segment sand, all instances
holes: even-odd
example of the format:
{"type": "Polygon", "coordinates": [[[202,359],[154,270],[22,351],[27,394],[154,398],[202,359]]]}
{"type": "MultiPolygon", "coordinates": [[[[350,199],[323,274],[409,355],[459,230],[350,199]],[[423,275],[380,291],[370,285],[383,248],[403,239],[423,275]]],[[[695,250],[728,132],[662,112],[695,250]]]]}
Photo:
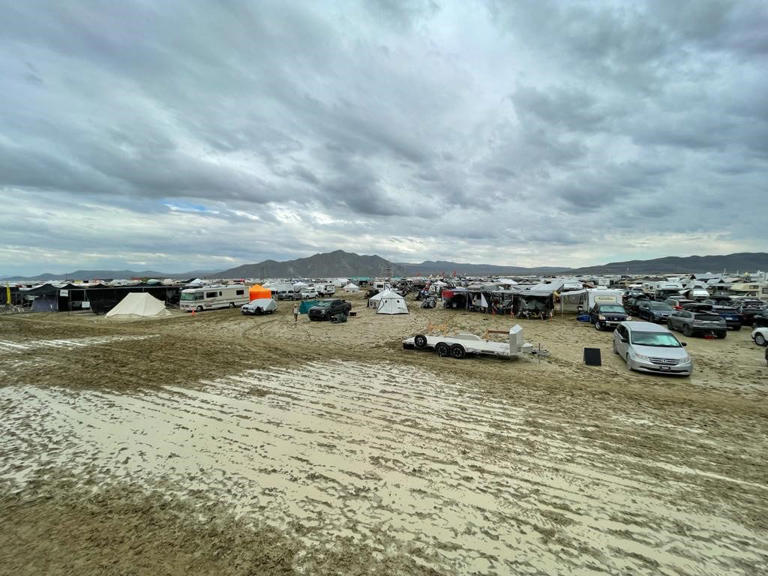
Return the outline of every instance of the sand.
{"type": "Polygon", "coordinates": [[[440,359],[433,353],[402,349],[401,339],[440,325],[445,330],[507,330],[514,322],[508,318],[412,306],[408,316],[380,316],[353,296],[355,315],[345,324],[294,322],[287,302],[274,315],[252,318],[231,309],[148,321],[114,322],[88,314],[4,315],[0,325],[0,574],[649,574],[763,574],[768,567],[768,402],[768,367],[746,328],[721,340],[687,339],[696,370],[690,379],[632,374],[611,350],[611,335],[567,317],[544,321],[521,321],[526,339],[549,350],[550,357],[510,360],[488,358],[440,359]],[[601,348],[603,366],[589,367],[582,363],[583,347],[601,348]]]}

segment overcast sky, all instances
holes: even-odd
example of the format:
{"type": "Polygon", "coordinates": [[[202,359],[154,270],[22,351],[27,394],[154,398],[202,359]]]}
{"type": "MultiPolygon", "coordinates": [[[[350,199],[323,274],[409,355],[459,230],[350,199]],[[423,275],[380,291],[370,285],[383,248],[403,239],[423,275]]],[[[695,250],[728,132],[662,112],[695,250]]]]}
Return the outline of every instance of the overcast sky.
{"type": "Polygon", "coordinates": [[[92,268],[152,269],[161,271],[218,270],[270,258],[284,260],[339,249],[411,262],[433,259],[512,265],[586,265],[635,258],[768,250],[768,3],[761,1],[553,2],[391,1],[330,2],[46,1],[0,1],[0,189],[0,276],[92,268]]]}

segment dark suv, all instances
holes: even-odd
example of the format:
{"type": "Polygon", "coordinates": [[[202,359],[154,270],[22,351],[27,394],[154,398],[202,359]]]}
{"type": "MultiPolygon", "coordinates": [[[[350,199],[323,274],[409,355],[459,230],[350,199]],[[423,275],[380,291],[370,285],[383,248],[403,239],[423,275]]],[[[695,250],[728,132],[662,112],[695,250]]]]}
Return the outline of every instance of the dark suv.
{"type": "Polygon", "coordinates": [[[754,328],[768,326],[768,309],[764,309],[756,314],[752,317],[752,324],[754,328]]]}
{"type": "Polygon", "coordinates": [[[666,323],[669,316],[674,310],[674,308],[665,302],[649,301],[639,301],[637,308],[638,308],[637,315],[639,318],[656,323],[666,323]]]}
{"type": "Polygon", "coordinates": [[[341,299],[329,299],[320,301],[309,309],[308,316],[311,321],[318,321],[329,320],[333,317],[339,315],[347,316],[351,309],[351,303],[341,299]]]}
{"type": "Polygon", "coordinates": [[[762,311],[766,309],[766,303],[758,299],[745,299],[740,302],[739,311],[742,317],[743,323],[745,325],[751,326],[754,321],[754,317],[762,311]]]}
{"type": "Polygon", "coordinates": [[[628,316],[624,308],[621,304],[596,304],[590,311],[590,320],[597,330],[609,329],[613,329],[620,323],[627,320],[628,316]]]}

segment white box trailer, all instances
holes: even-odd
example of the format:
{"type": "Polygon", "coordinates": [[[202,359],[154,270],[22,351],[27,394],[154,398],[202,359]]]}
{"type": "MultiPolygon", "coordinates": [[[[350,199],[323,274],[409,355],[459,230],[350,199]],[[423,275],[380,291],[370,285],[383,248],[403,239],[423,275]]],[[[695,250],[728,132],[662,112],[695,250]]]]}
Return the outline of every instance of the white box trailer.
{"type": "Polygon", "coordinates": [[[589,311],[597,304],[612,304],[623,305],[623,290],[615,289],[589,289],[587,292],[587,306],[584,311],[589,311]]]}
{"type": "Polygon", "coordinates": [[[515,325],[508,331],[508,342],[499,342],[486,340],[476,335],[467,333],[461,333],[454,335],[428,335],[420,334],[403,340],[403,348],[429,349],[434,350],[441,357],[452,357],[458,359],[464,358],[468,354],[487,355],[507,358],[518,357],[526,353],[534,353],[533,345],[524,341],[521,325],[515,325]]]}

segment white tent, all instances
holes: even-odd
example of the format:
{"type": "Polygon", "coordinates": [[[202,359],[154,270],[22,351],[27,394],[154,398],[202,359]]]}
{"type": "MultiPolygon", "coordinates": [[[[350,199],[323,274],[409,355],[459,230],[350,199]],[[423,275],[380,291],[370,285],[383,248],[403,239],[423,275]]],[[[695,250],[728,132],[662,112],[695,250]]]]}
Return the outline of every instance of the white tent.
{"type": "Polygon", "coordinates": [[[368,302],[376,302],[377,314],[408,314],[408,309],[404,297],[391,290],[387,290],[372,297],[368,302]]]}
{"type": "Polygon", "coordinates": [[[356,293],[360,291],[360,288],[356,285],[355,284],[350,282],[343,287],[344,291],[348,293],[356,293]]]}
{"type": "Polygon", "coordinates": [[[164,302],[155,298],[149,293],[130,292],[126,295],[115,307],[106,314],[107,318],[153,318],[171,315],[170,312],[166,310],[164,302]]]}

